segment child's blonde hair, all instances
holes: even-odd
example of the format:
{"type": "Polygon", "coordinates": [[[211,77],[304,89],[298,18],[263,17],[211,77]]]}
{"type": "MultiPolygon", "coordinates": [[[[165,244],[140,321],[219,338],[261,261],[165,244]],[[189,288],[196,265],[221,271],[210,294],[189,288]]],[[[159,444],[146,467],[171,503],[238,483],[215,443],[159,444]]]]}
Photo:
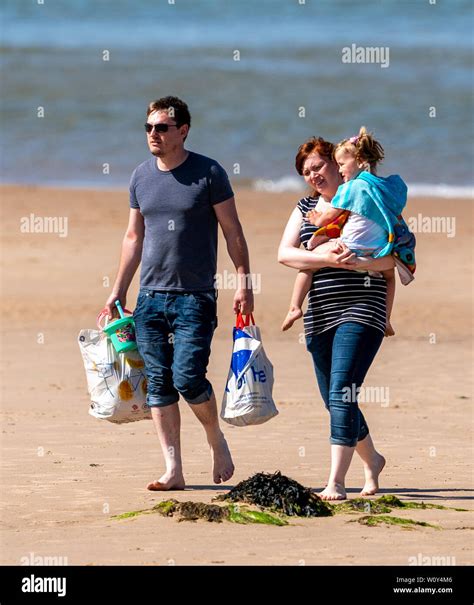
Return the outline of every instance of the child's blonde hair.
{"type": "Polygon", "coordinates": [[[354,155],[357,161],[365,166],[368,171],[375,174],[377,164],[384,159],[384,151],[380,143],[373,138],[372,134],[368,132],[365,126],[361,126],[358,135],[344,140],[337,144],[334,150],[334,153],[342,148],[346,151],[354,155]]]}

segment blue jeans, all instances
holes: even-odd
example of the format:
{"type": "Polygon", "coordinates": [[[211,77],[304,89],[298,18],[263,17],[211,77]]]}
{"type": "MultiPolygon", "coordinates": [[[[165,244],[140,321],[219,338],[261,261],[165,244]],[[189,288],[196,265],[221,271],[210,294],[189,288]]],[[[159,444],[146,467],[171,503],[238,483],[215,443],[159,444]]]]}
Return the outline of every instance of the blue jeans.
{"type": "Polygon", "coordinates": [[[147,379],[147,404],[151,407],[155,406],[162,407],[174,404],[179,400],[179,393],[189,404],[196,404],[208,401],[214,391],[206,376],[213,334],[217,325],[216,308],[216,296],[214,291],[189,293],[161,292],[141,288],[134,313],[138,351],[144,360],[147,379]]]}
{"type": "Polygon", "coordinates": [[[312,356],[320,391],[326,407],[330,414],[330,444],[354,446],[368,435],[369,431],[366,421],[358,406],[357,393],[383,340],[384,336],[381,331],[371,326],[356,322],[346,322],[317,335],[307,335],[306,340],[307,348],[312,356]]]}

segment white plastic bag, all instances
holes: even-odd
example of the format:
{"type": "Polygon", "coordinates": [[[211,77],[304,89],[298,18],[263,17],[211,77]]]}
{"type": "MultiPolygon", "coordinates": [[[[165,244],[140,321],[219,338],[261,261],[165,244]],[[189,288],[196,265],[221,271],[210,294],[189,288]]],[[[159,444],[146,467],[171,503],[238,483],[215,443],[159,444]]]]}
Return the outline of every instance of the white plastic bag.
{"type": "Polygon", "coordinates": [[[273,367],[263,348],[259,328],[255,325],[249,325],[249,319],[244,323],[240,313],[237,319],[237,325],[233,330],[233,350],[231,364],[222,403],[221,417],[225,422],[237,426],[242,426],[262,424],[278,414],[272,395],[274,379],[273,374],[273,367]]]}
{"type": "Polygon", "coordinates": [[[137,350],[118,354],[109,340],[101,331],[93,329],[85,329],[80,331],[78,338],[78,342],[83,358],[91,403],[89,414],[100,419],[105,419],[114,423],[125,423],[151,418],[150,408],[146,403],[146,377],[144,371],[144,363],[137,350]]]}

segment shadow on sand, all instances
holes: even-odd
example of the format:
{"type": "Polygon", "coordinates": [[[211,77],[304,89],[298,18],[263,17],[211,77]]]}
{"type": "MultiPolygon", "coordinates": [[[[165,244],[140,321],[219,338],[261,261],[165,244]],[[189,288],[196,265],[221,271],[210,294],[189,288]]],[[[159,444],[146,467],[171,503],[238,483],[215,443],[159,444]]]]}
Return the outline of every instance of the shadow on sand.
{"type": "MultiPolygon", "coordinates": [[[[450,500],[472,500],[474,497],[474,489],[462,488],[432,488],[434,489],[402,488],[396,487],[394,488],[381,488],[374,497],[378,497],[384,494],[397,494],[408,497],[418,498],[422,498],[425,500],[433,499],[450,500]],[[443,493],[453,494],[458,492],[466,494],[464,495],[443,495],[443,493]]],[[[346,492],[349,494],[359,494],[362,489],[352,488],[346,488],[346,492]]],[[[313,493],[320,493],[325,487],[311,489],[313,493]]]]}

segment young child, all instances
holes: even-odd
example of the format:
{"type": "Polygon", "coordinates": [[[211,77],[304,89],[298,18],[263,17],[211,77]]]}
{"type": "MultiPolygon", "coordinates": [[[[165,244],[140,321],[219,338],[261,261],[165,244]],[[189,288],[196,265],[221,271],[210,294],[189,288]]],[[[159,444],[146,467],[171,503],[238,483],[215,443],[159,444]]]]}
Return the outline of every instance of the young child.
{"type": "MultiPolygon", "coordinates": [[[[331,203],[331,207],[323,212],[312,210],[307,213],[306,220],[319,227],[308,242],[307,249],[311,250],[327,242],[336,225],[336,232],[347,216],[339,239],[357,256],[357,264],[362,271],[369,258],[378,258],[391,253],[395,237],[394,229],[407,198],[407,186],[397,174],[385,178],[376,176],[376,166],[384,157],[383,147],[362,126],[358,135],[342,141],[335,148],[334,155],[344,182],[338,189],[331,203]],[[325,235],[325,226],[331,226],[325,235]]],[[[281,329],[287,331],[302,314],[302,304],[311,286],[313,271],[300,271],[296,279],[289,310],[281,329]]],[[[392,269],[381,273],[387,282],[387,319],[385,336],[395,335],[390,320],[395,294],[395,273],[392,269]]]]}

